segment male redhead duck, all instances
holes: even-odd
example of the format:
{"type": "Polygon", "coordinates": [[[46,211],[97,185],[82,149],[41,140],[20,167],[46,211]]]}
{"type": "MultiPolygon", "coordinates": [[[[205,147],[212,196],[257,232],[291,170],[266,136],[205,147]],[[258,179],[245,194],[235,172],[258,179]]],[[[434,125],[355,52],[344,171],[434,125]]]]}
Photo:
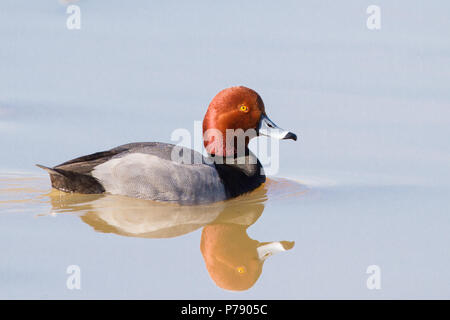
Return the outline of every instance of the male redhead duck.
{"type": "Polygon", "coordinates": [[[278,127],[267,117],[262,99],[254,90],[241,86],[223,89],[211,101],[203,121],[204,145],[209,157],[204,157],[199,153],[190,149],[169,144],[156,142],[130,143],[112,149],[77,158],[63,163],[52,168],[37,165],[50,174],[52,187],[62,191],[89,194],[107,193],[151,200],[184,204],[200,204],[221,201],[241,195],[255,189],[265,182],[265,176],[261,164],[248,148],[249,139],[257,135],[264,135],[279,139],[297,139],[296,135],[278,127]],[[235,130],[230,140],[229,129],[235,130]],[[185,160],[179,162],[180,157],[185,160]]]}

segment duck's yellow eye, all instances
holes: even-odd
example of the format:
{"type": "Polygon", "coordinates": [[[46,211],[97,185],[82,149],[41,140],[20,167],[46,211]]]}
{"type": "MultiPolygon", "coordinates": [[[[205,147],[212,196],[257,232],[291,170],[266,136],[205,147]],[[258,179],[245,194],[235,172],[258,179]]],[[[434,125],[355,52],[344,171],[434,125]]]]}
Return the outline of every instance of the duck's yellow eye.
{"type": "Polygon", "coordinates": [[[243,266],[239,266],[241,267],[237,267],[236,269],[238,273],[242,274],[246,272],[246,268],[243,266]]]}
{"type": "Polygon", "coordinates": [[[241,105],[240,107],[240,111],[245,112],[247,113],[249,110],[249,108],[245,105],[241,105]]]}

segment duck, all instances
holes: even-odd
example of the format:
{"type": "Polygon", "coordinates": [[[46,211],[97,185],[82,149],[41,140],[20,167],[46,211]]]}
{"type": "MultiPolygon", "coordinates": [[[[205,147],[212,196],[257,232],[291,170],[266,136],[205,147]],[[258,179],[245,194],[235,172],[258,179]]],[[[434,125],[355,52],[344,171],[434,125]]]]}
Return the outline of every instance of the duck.
{"type": "Polygon", "coordinates": [[[266,180],[263,168],[259,160],[248,148],[249,141],[258,136],[265,136],[282,140],[297,140],[296,134],[278,127],[266,114],[264,102],[256,91],[244,86],[234,86],[220,91],[210,102],[203,120],[203,142],[207,156],[183,146],[159,142],[141,142],[125,144],[106,151],[98,152],[73,159],[52,167],[37,164],[38,167],[47,171],[53,188],[67,193],[98,194],[104,193],[148,200],[190,205],[212,203],[234,198],[254,190],[262,185],[266,180]]]}

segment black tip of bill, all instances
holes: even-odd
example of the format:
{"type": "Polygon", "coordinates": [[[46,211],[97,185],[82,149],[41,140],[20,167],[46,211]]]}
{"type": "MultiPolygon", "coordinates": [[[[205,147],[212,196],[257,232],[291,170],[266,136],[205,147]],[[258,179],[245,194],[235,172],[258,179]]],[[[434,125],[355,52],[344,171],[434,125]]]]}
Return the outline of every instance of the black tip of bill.
{"type": "Polygon", "coordinates": [[[290,139],[295,140],[293,141],[297,141],[297,135],[291,132],[288,132],[284,137],[283,139],[285,140],[290,139]]]}

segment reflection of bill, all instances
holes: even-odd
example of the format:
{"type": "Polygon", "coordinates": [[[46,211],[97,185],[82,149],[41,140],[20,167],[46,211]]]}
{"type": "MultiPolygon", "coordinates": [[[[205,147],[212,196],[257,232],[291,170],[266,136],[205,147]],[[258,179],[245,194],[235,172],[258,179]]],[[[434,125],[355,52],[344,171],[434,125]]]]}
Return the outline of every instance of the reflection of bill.
{"type": "MultiPolygon", "coordinates": [[[[278,252],[289,250],[294,246],[294,242],[284,241],[268,242],[262,243],[249,237],[246,231],[249,225],[243,225],[231,223],[221,223],[208,225],[203,228],[201,240],[201,249],[205,262],[206,266],[211,277],[218,286],[224,289],[237,291],[246,290],[253,286],[261,274],[264,261],[270,256],[278,252]]],[[[261,211],[263,210],[263,206],[261,206],[261,211]]]]}
{"type": "Polygon", "coordinates": [[[259,242],[248,237],[247,228],[258,220],[262,213],[269,194],[274,190],[273,196],[277,197],[277,189],[289,189],[289,194],[303,194],[305,190],[304,186],[296,183],[270,179],[262,186],[251,193],[228,201],[198,206],[186,206],[142,200],[119,196],[70,194],[57,191],[52,191],[49,195],[51,200],[54,213],[76,212],[81,213],[81,219],[94,228],[96,232],[113,233],[124,236],[147,238],[173,238],[189,233],[203,227],[200,248],[208,271],[212,279],[219,287],[229,290],[246,290],[253,286],[261,274],[264,261],[273,254],[291,249],[295,243],[290,241],[259,242]]]}

